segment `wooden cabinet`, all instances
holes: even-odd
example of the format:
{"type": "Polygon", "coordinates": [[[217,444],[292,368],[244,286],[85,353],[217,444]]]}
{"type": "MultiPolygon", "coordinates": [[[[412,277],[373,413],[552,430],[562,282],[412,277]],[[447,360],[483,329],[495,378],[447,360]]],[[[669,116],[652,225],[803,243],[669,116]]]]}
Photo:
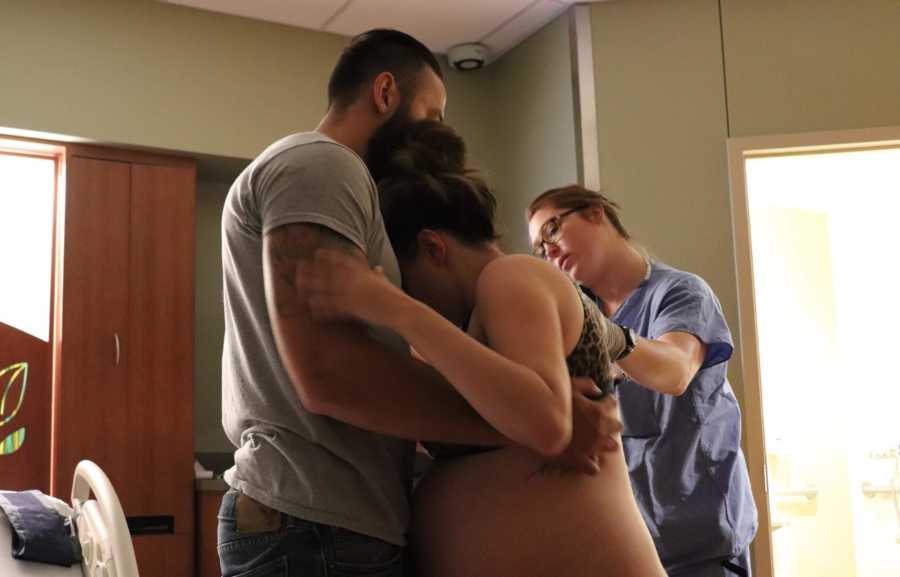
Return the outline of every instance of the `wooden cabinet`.
{"type": "Polygon", "coordinates": [[[141,527],[133,536],[141,577],[189,577],[193,572],[193,440],[194,244],[195,169],[192,162],[180,159],[75,146],[67,157],[62,281],[59,302],[61,321],[56,330],[57,376],[54,384],[51,483],[53,493],[67,500],[76,463],[85,458],[95,461],[112,480],[129,521],[141,527]]]}

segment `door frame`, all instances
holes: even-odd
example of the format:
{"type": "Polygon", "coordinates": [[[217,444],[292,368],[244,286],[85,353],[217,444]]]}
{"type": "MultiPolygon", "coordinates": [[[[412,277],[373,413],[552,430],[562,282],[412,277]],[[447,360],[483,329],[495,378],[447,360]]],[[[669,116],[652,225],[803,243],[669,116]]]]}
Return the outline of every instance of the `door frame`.
{"type": "Polygon", "coordinates": [[[731,138],[727,139],[727,150],[738,296],[738,307],[744,400],[745,430],[745,453],[754,497],[759,514],[759,528],[754,543],[752,560],[756,577],[774,577],[774,564],[767,473],[762,394],[760,380],[759,349],[752,258],[752,244],[746,183],[745,160],[753,158],[900,147],[900,127],[879,127],[873,128],[731,138]]]}

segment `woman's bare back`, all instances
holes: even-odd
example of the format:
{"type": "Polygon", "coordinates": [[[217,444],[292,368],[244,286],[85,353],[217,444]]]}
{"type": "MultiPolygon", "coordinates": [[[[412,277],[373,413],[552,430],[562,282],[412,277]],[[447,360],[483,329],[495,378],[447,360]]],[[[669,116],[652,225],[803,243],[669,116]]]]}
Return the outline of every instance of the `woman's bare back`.
{"type": "MultiPolygon", "coordinates": [[[[634,499],[622,450],[607,454],[600,471],[593,476],[542,470],[544,463],[534,453],[522,448],[504,448],[488,452],[439,461],[415,492],[411,536],[417,574],[423,577],[514,577],[633,577],[666,577],[634,499]]],[[[544,284],[559,302],[560,324],[567,353],[578,345],[584,319],[580,298],[567,277],[548,264],[517,255],[503,258],[520,260],[520,274],[530,274],[535,282],[544,284]]],[[[485,342],[476,307],[468,332],[475,338],[485,342]]]]}
{"type": "Polygon", "coordinates": [[[507,448],[454,459],[437,465],[415,491],[411,539],[417,574],[423,577],[604,577],[665,577],[649,534],[633,498],[621,450],[607,455],[601,470],[593,476],[579,474],[541,471],[542,463],[531,453],[521,448],[507,448]]]}

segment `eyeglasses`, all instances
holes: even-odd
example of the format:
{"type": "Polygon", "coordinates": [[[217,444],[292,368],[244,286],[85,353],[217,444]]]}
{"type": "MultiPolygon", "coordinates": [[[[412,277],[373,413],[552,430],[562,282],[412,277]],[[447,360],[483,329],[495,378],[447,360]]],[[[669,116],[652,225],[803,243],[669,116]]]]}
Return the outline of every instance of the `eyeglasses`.
{"type": "Polygon", "coordinates": [[[560,239],[561,227],[563,220],[568,216],[574,213],[584,210],[586,206],[575,207],[558,214],[544,222],[539,231],[540,239],[532,248],[532,254],[536,257],[544,259],[547,257],[546,245],[549,244],[557,245],[560,239]]]}

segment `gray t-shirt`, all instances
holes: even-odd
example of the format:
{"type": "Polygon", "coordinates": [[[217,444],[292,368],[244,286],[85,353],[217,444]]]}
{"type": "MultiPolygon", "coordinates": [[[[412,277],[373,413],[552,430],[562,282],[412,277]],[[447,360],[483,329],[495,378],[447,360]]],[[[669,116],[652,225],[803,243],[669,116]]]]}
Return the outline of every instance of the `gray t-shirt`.
{"type": "MultiPolygon", "coordinates": [[[[363,162],[353,151],[315,132],[291,135],[271,145],[243,171],[229,190],[222,217],[225,325],[222,404],[224,430],[236,448],[235,466],[224,474],[228,484],[264,504],[282,512],[311,521],[338,526],[400,545],[405,544],[414,449],[414,443],[369,432],[324,416],[309,413],[303,407],[277,352],[266,304],[263,277],[262,236],[279,226],[291,223],[311,223],[330,228],[360,248],[372,266],[381,265],[392,282],[399,283],[398,263],[386,235],[375,186],[363,162]]],[[[372,331],[373,337],[401,348],[405,344],[394,335],[372,331]]],[[[378,385],[361,381],[359,387],[378,385]]]]}

